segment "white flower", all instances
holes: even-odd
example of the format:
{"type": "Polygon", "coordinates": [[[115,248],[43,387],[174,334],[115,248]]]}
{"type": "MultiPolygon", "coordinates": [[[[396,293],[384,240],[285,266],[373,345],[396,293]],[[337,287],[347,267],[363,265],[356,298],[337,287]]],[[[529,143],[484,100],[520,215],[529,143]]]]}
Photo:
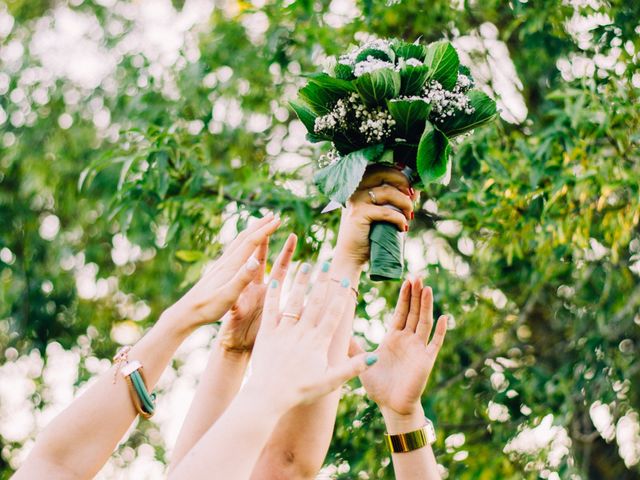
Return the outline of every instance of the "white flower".
{"type": "Polygon", "coordinates": [[[366,60],[359,62],[355,64],[354,73],[354,77],[359,77],[365,74],[382,69],[388,68],[393,69],[394,65],[393,63],[384,61],[373,57],[369,55],[366,60]]]}
{"type": "Polygon", "coordinates": [[[391,47],[391,41],[382,39],[376,39],[365,43],[340,57],[339,63],[345,64],[354,67],[359,54],[368,49],[372,49],[379,50],[387,54],[388,58],[393,58],[394,54],[391,47]]]}

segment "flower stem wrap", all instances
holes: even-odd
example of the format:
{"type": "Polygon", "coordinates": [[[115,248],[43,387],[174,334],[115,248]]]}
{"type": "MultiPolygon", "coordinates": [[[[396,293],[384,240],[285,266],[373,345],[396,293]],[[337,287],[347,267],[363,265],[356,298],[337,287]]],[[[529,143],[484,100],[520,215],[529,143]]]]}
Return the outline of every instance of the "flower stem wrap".
{"type": "Polygon", "coordinates": [[[372,224],[369,237],[370,243],[370,270],[369,275],[371,280],[375,281],[398,280],[402,278],[404,263],[404,236],[398,231],[397,226],[387,222],[376,222],[372,224]]]}

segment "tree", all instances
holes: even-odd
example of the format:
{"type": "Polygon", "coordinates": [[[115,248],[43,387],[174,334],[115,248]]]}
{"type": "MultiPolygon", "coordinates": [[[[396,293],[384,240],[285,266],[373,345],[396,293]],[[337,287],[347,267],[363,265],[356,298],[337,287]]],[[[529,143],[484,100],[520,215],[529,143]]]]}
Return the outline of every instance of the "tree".
{"type": "MultiPolygon", "coordinates": [[[[248,214],[271,208],[284,213],[286,229],[305,237],[297,257],[312,260],[332,238],[338,215],[318,215],[324,201],[309,185],[310,163],[320,153],[303,139],[302,128],[286,105],[302,82],[300,73],[316,71],[325,55],[336,55],[366,33],[430,41],[446,36],[468,55],[472,70],[485,90],[501,100],[505,122],[480,130],[457,146],[451,185],[430,187],[423,195],[407,246],[409,269],[426,273],[439,309],[453,314],[448,338],[423,401],[439,432],[436,454],[451,478],[636,478],[640,453],[638,381],[640,238],[638,66],[640,8],[632,2],[582,6],[579,2],[391,2],[273,2],[257,8],[246,2],[224,2],[214,8],[194,1],[145,3],[85,2],[73,7],[53,2],[13,2],[0,8],[0,218],[5,226],[0,236],[0,339],[6,360],[0,368],[1,385],[11,385],[12,395],[0,389],[2,477],[16,468],[39,426],[113,354],[117,344],[135,339],[199,272],[248,214]],[[58,369],[71,373],[63,379],[52,374],[58,369]]],[[[341,478],[393,478],[381,440],[384,427],[374,407],[360,395],[356,381],[342,402],[328,462],[341,478]]],[[[145,422],[118,451],[103,473],[107,478],[120,469],[162,471],[164,450],[171,444],[171,420],[158,416],[157,422],[145,422]]],[[[204,329],[176,360],[160,386],[168,403],[191,388],[198,374],[193,359],[206,348],[214,329],[204,329]]],[[[372,342],[397,293],[397,285],[364,283],[357,327],[372,342]]]]}

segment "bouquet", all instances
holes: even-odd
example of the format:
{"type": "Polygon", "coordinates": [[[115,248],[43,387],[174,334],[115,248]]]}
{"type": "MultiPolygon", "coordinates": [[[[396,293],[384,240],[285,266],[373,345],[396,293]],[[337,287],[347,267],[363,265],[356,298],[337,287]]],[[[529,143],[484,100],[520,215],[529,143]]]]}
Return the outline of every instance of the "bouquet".
{"type": "MultiPolygon", "coordinates": [[[[357,188],[369,164],[376,163],[401,169],[415,189],[443,179],[450,170],[451,139],[490,121],[496,117],[496,103],[484,93],[475,89],[469,69],[461,65],[455,48],[445,40],[426,45],[395,40],[375,40],[349,50],[346,54],[328,61],[324,72],[308,75],[308,82],[298,93],[298,100],[289,103],[308,131],[307,138],[312,142],[332,142],[332,150],[320,158],[314,180],[320,190],[334,202],[344,204],[357,188]]],[[[375,280],[400,279],[403,271],[403,236],[390,223],[380,222],[373,225],[370,234],[370,279],[375,280]]]]}

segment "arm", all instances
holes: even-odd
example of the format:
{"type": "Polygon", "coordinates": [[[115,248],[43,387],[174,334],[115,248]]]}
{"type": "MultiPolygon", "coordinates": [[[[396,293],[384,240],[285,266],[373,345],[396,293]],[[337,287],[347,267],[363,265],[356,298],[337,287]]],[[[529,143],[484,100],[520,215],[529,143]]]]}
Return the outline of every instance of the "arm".
{"type": "MultiPolygon", "coordinates": [[[[258,273],[251,284],[247,286],[226,316],[218,333],[206,368],[202,376],[185,420],[180,432],[171,458],[170,471],[172,471],[187,453],[209,429],[223,413],[239,391],[255,340],[260,321],[266,286],[264,282],[264,267],[258,273]]],[[[272,269],[271,278],[282,282],[294,252],[297,237],[291,233],[272,269]]],[[[262,256],[266,257],[267,253],[265,244],[262,256]]]]}
{"type": "MultiPolygon", "coordinates": [[[[349,284],[345,282],[339,285],[331,282],[328,271],[323,271],[315,283],[313,296],[300,314],[279,313],[280,282],[275,279],[271,282],[266,295],[263,318],[253,351],[253,372],[246,385],[222,416],[207,432],[177,466],[171,477],[176,480],[210,478],[210,472],[215,470],[216,477],[231,480],[247,479],[277,422],[289,410],[301,404],[312,402],[330,392],[375,362],[375,357],[365,358],[364,354],[352,359],[344,359],[340,364],[330,365],[328,359],[329,348],[349,296],[349,284]],[[325,300],[329,295],[334,301],[327,307],[325,300]]],[[[300,271],[297,277],[289,297],[301,302],[309,280],[309,271],[300,271]]]]}
{"type": "MultiPolygon", "coordinates": [[[[362,374],[360,378],[367,393],[378,405],[384,418],[388,433],[392,435],[413,432],[425,426],[425,418],[420,399],[426,385],[446,332],[446,317],[439,317],[431,343],[429,338],[433,323],[433,301],[431,289],[427,287],[423,289],[419,278],[410,282],[406,280],[401,289],[393,320],[385,337],[375,353],[380,357],[377,365],[362,374]]],[[[438,465],[430,445],[407,452],[391,454],[396,480],[439,480],[438,465]]],[[[361,353],[359,346],[352,341],[350,353],[361,353]]]]}
{"type": "MultiPolygon", "coordinates": [[[[362,269],[369,256],[369,242],[368,237],[371,223],[375,221],[387,221],[393,223],[403,232],[408,228],[408,219],[412,217],[414,194],[409,188],[406,177],[396,170],[376,168],[367,174],[342,213],[341,224],[333,260],[330,268],[331,278],[338,280],[347,279],[357,290],[362,269]],[[400,209],[403,213],[381,206],[388,203],[400,209]],[[379,205],[374,205],[368,190],[372,190],[379,205]]],[[[311,404],[298,407],[285,414],[277,426],[257,464],[252,479],[313,479],[322,466],[331,441],[340,394],[337,390],[311,404]]],[[[329,351],[329,362],[339,362],[346,356],[352,331],[352,322],[357,302],[351,295],[329,351]]],[[[295,306],[286,306],[285,311],[295,310],[295,306]]]]}
{"type": "MultiPolygon", "coordinates": [[[[94,476],[107,460],[136,417],[136,413],[125,380],[117,375],[115,366],[104,374],[83,394],[51,422],[39,436],[31,453],[14,478],[18,479],[37,478],[89,478],[94,476]]],[[[152,328],[129,352],[128,359],[140,361],[144,368],[147,389],[151,391],[177,348],[190,332],[202,324],[217,321],[234,302],[244,287],[253,279],[261,261],[250,256],[279,225],[279,221],[271,218],[265,218],[243,233],[230,246],[228,250],[190,291],[164,313],[152,328]]]]}

